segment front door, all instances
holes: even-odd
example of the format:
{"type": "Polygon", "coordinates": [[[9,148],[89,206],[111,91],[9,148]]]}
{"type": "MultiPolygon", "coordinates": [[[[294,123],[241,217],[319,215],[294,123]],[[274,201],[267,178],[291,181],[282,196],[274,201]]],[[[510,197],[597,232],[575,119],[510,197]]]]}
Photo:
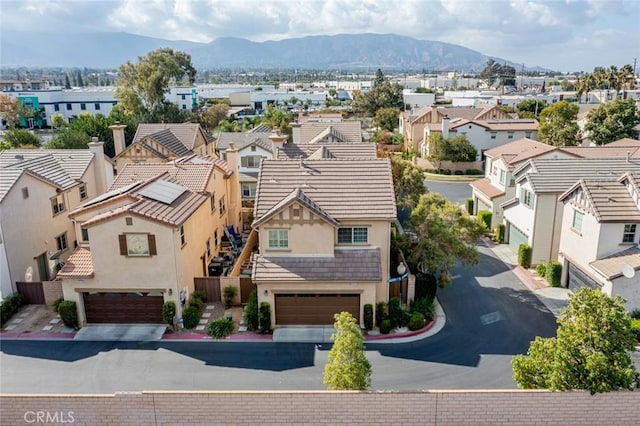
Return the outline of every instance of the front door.
{"type": "Polygon", "coordinates": [[[46,252],[36,258],[39,276],[40,281],[49,281],[50,277],[50,273],[48,257],[46,252]]]}

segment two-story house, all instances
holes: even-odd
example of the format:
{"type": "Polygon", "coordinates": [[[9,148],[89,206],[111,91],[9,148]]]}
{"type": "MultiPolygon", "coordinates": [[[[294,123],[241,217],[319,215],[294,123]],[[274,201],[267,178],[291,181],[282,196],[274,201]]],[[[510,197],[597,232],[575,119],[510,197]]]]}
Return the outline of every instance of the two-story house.
{"type": "Polygon", "coordinates": [[[295,123],[291,123],[292,133],[292,143],[297,144],[330,143],[363,143],[363,134],[360,121],[354,120],[343,120],[335,115],[311,115],[307,116],[295,123]]]}
{"type": "Polygon", "coordinates": [[[89,149],[57,150],[36,149],[32,150],[7,150],[0,152],[0,297],[5,297],[17,291],[19,282],[46,282],[52,280],[60,267],[74,249],[78,239],[73,224],[66,214],[81,204],[105,192],[113,180],[113,163],[104,155],[103,143],[95,140],[89,144],[89,149]]]}
{"type": "Polygon", "coordinates": [[[622,173],[618,178],[593,180],[581,179],[558,198],[564,205],[559,251],[559,258],[563,265],[563,273],[562,284],[570,289],[585,287],[600,289],[610,296],[620,295],[627,301],[626,306],[628,311],[640,308],[640,171],[622,173]]]}
{"type": "Polygon", "coordinates": [[[222,237],[228,225],[238,226],[229,205],[237,202],[239,195],[229,192],[238,185],[231,182],[237,177],[223,160],[206,157],[191,156],[162,164],[129,164],[124,167],[107,193],[86,202],[70,213],[78,234],[82,236],[76,249],[58,275],[61,280],[64,299],[77,301],[80,323],[162,323],[162,303],[175,300],[180,316],[183,303],[194,290],[194,278],[207,276],[209,262],[219,255],[222,237]]]}
{"type": "Polygon", "coordinates": [[[202,156],[215,156],[213,137],[207,133],[196,123],[144,123],[139,125],[131,143],[127,147],[124,133],[125,125],[117,124],[110,126],[114,136],[115,160],[118,171],[122,169],[126,163],[152,163],[167,162],[181,157],[195,154],[202,156]]]}
{"type": "Polygon", "coordinates": [[[252,278],[257,287],[259,302],[269,302],[272,313],[272,324],[279,325],[303,324],[333,324],[335,312],[349,311],[362,323],[364,305],[389,300],[389,279],[391,223],[396,219],[395,199],[389,159],[371,158],[312,158],[291,160],[263,160],[259,177],[253,226],[259,235],[259,255],[255,258],[252,278]]]}
{"type": "Polygon", "coordinates": [[[513,171],[516,187],[516,197],[502,204],[506,229],[506,236],[510,246],[517,251],[520,244],[525,243],[532,247],[532,264],[545,263],[552,259],[558,258],[564,204],[560,199],[562,194],[580,179],[593,180],[608,180],[625,172],[640,170],[640,161],[634,157],[623,158],[579,158],[567,159],[539,158],[530,160],[513,171]]]}

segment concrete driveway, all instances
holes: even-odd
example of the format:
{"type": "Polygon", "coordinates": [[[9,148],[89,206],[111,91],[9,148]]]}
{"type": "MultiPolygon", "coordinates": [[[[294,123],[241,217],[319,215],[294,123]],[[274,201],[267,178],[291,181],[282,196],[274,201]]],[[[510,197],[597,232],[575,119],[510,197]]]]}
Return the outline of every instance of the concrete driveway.
{"type": "Polygon", "coordinates": [[[311,343],[331,343],[331,335],[335,332],[335,328],[330,325],[325,326],[282,326],[275,329],[273,333],[273,342],[288,342],[311,343]]]}
{"type": "Polygon", "coordinates": [[[74,340],[85,341],[153,341],[160,340],[166,329],[166,326],[162,325],[126,324],[105,324],[97,325],[87,325],[80,329],[75,335],[74,340]]]}

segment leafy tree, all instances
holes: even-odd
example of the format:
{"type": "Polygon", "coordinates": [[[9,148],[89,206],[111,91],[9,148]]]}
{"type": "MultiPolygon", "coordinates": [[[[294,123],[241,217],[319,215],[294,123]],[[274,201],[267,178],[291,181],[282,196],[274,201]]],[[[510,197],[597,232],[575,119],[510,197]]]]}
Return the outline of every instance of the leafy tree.
{"type": "Polygon", "coordinates": [[[229,109],[228,105],[224,104],[214,104],[208,108],[200,114],[198,122],[203,126],[203,128],[210,131],[216,128],[221,121],[227,117],[229,109]]]}
{"type": "Polygon", "coordinates": [[[37,135],[26,129],[21,129],[13,128],[8,130],[4,133],[2,145],[1,144],[0,149],[30,148],[36,148],[41,146],[42,140],[39,135],[37,135]]]}
{"type": "Polygon", "coordinates": [[[486,67],[480,72],[479,78],[486,81],[488,86],[492,86],[499,79],[502,86],[516,86],[516,72],[515,68],[506,64],[501,65],[492,59],[488,59],[486,67]]]}
{"type": "Polygon", "coordinates": [[[365,390],[371,385],[371,366],[364,352],[364,341],[358,325],[354,317],[349,312],[342,312],[334,315],[335,321],[334,326],[336,331],[332,336],[333,345],[328,356],[328,362],[325,366],[323,382],[329,390],[365,390]]]}
{"type": "Polygon", "coordinates": [[[546,100],[530,99],[526,99],[516,104],[516,111],[520,119],[521,118],[530,118],[539,119],[540,113],[548,106],[546,100]]]}
{"type": "Polygon", "coordinates": [[[65,74],[65,89],[71,89],[72,86],[71,85],[68,74],[65,74]]]}
{"type": "Polygon", "coordinates": [[[18,125],[20,118],[19,119],[20,112],[19,103],[17,98],[13,98],[7,95],[0,94],[0,118],[5,121],[8,127],[14,127],[18,125]]]}
{"type": "Polygon", "coordinates": [[[450,282],[450,271],[458,260],[465,264],[476,264],[478,259],[476,244],[477,240],[483,233],[483,228],[476,219],[463,213],[461,209],[437,193],[429,193],[421,196],[417,206],[413,209],[409,222],[413,235],[406,233],[400,235],[397,242],[399,247],[405,254],[410,267],[422,272],[435,276],[439,275],[440,286],[447,286],[450,282]]]}
{"type": "Polygon", "coordinates": [[[240,132],[241,130],[240,126],[239,126],[238,122],[235,121],[221,120],[218,125],[218,129],[222,132],[240,132]]]}
{"type": "Polygon", "coordinates": [[[460,135],[452,138],[445,139],[444,141],[441,159],[456,162],[464,162],[475,161],[477,156],[477,149],[468,140],[465,135],[460,135]]]}
{"type": "Polygon", "coordinates": [[[400,110],[397,108],[381,108],[376,111],[374,119],[374,123],[379,127],[388,131],[393,132],[398,125],[399,121],[400,110]]]}
{"type": "Polygon", "coordinates": [[[624,307],[624,300],[619,296],[612,298],[598,290],[583,288],[570,295],[568,307],[563,311],[558,321],[557,337],[547,338],[537,337],[531,344],[527,356],[517,355],[512,360],[514,379],[520,388],[529,389],[570,390],[578,389],[589,390],[592,394],[639,387],[640,379],[630,355],[635,346],[635,337],[631,329],[631,319],[624,307]]]}
{"type": "Polygon", "coordinates": [[[540,115],[540,124],[538,128],[538,133],[542,142],[555,146],[575,146],[580,142],[579,128],[576,121],[579,109],[578,105],[565,101],[561,101],[545,108],[540,115]]]}
{"type": "Polygon", "coordinates": [[[435,93],[431,89],[423,87],[418,87],[415,89],[415,93],[423,94],[430,93],[435,93]]]}
{"type": "Polygon", "coordinates": [[[382,87],[387,80],[384,74],[380,68],[378,68],[376,72],[375,77],[373,83],[373,88],[377,88],[382,87]]]}
{"type": "Polygon", "coordinates": [[[392,172],[392,177],[394,185],[394,189],[397,204],[402,207],[408,207],[412,208],[417,205],[422,195],[426,193],[426,188],[424,184],[424,176],[418,167],[414,166],[410,161],[404,160],[395,156],[390,157],[392,172]]]}
{"type": "Polygon", "coordinates": [[[621,100],[617,99],[610,102],[603,104],[589,112],[585,129],[589,134],[589,138],[597,145],[603,145],[624,138],[634,138],[636,132],[633,128],[640,123],[640,114],[637,110],[634,99],[621,100]]]}
{"type": "Polygon", "coordinates": [[[74,128],[67,127],[53,137],[47,145],[47,149],[85,149],[88,147],[88,143],[91,141],[91,137],[82,131],[74,128]]]}
{"type": "Polygon", "coordinates": [[[51,118],[51,122],[52,126],[56,129],[60,129],[64,127],[68,124],[64,117],[61,113],[55,113],[57,114],[53,114],[51,118]]]}
{"type": "Polygon", "coordinates": [[[191,62],[191,58],[188,54],[168,48],[162,48],[151,52],[147,56],[138,58],[138,62],[134,64],[129,61],[118,68],[119,76],[116,82],[116,97],[125,109],[126,113],[132,115],[140,120],[158,118],[157,112],[165,108],[164,101],[165,94],[169,92],[170,84],[191,84],[195,82],[196,71],[191,62]]]}
{"type": "Polygon", "coordinates": [[[390,83],[384,76],[381,70],[378,70],[371,90],[364,92],[357,91],[354,95],[353,107],[356,112],[362,113],[373,117],[380,108],[395,108],[402,109],[404,106],[404,99],[402,91],[402,86],[397,83],[390,83]]]}
{"type": "Polygon", "coordinates": [[[264,112],[263,117],[263,123],[273,128],[279,128],[281,132],[290,136],[292,135],[292,130],[290,124],[292,117],[290,113],[286,111],[281,110],[269,105],[264,112]]]}

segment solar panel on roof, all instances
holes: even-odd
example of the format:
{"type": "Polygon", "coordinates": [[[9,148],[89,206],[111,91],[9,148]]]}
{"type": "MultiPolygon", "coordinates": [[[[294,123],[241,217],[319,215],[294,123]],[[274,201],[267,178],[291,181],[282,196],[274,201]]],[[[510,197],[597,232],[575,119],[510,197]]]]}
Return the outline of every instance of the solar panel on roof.
{"type": "Polygon", "coordinates": [[[181,185],[162,180],[157,180],[139,191],[139,194],[151,199],[167,204],[171,204],[188,189],[181,185]]]}

